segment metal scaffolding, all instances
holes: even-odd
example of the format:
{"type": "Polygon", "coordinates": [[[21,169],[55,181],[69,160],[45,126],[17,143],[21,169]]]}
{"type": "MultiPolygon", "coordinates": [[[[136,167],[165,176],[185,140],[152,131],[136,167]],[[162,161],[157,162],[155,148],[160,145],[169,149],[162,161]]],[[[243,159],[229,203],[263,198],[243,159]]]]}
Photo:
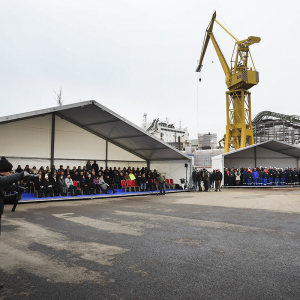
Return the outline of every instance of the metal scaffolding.
{"type": "Polygon", "coordinates": [[[254,139],[255,143],[259,143],[264,142],[270,140],[274,140],[284,142],[293,145],[298,145],[300,137],[300,116],[292,115],[291,116],[273,112],[269,111],[262,111],[252,120],[253,130],[254,139]]]}

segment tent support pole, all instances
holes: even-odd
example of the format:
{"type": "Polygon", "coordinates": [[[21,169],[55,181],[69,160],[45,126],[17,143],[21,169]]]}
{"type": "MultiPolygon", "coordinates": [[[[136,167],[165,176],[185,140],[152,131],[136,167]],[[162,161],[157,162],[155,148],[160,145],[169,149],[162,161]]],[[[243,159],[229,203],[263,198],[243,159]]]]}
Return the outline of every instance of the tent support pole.
{"type": "Polygon", "coordinates": [[[150,169],[150,162],[151,161],[147,160],[147,166],[148,172],[150,169]]]}
{"type": "Polygon", "coordinates": [[[51,169],[54,164],[54,155],[55,139],[55,115],[56,114],[52,113],[52,121],[51,138],[51,163],[50,167],[51,169]]]}
{"type": "Polygon", "coordinates": [[[257,167],[257,156],[256,147],[254,147],[254,167],[257,167]]]}
{"type": "Polygon", "coordinates": [[[106,152],[105,163],[105,167],[107,167],[108,157],[108,140],[106,140],[106,152]]]}

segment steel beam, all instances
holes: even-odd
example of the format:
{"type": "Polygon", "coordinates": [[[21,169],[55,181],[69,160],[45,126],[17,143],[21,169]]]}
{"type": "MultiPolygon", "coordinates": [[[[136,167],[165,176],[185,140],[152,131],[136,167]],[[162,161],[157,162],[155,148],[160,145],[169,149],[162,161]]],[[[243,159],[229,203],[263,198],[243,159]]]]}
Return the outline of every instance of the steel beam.
{"type": "Polygon", "coordinates": [[[56,114],[52,113],[52,120],[51,137],[51,161],[50,170],[54,164],[54,155],[55,139],[55,115],[56,114]]]}
{"type": "Polygon", "coordinates": [[[112,120],[110,121],[96,122],[88,124],[82,126],[83,128],[86,127],[95,125],[99,125],[109,123],[120,122],[123,120],[112,120]]]}
{"type": "Polygon", "coordinates": [[[121,139],[128,138],[135,138],[140,137],[144,137],[148,136],[144,134],[142,135],[128,136],[117,137],[113,138],[109,138],[109,140],[121,139]]]}

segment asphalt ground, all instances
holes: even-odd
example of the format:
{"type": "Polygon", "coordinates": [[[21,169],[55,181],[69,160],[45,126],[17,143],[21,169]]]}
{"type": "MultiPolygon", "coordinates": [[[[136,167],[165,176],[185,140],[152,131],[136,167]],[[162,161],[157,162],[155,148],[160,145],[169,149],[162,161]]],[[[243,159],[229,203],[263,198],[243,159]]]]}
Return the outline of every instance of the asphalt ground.
{"type": "Polygon", "coordinates": [[[15,213],[11,213],[7,205],[2,220],[2,234],[0,238],[0,281],[5,285],[0,291],[0,299],[180,299],[300,299],[300,260],[299,256],[300,242],[299,228],[300,222],[300,189],[248,190],[237,189],[205,193],[180,193],[161,196],[149,196],[43,203],[19,204],[15,213]]]}

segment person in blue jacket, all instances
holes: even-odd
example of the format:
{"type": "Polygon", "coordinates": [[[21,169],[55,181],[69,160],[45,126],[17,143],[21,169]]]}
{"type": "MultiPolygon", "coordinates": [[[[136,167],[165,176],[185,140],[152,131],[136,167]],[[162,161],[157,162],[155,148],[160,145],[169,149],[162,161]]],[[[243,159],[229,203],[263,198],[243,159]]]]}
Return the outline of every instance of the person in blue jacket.
{"type": "Polygon", "coordinates": [[[254,186],[258,185],[258,182],[259,174],[256,168],[254,168],[254,170],[252,174],[253,178],[253,185],[256,185],[254,186]]]}
{"type": "Polygon", "coordinates": [[[264,169],[266,170],[264,170],[262,175],[263,179],[263,185],[266,186],[267,185],[268,177],[267,168],[264,169]]]}

